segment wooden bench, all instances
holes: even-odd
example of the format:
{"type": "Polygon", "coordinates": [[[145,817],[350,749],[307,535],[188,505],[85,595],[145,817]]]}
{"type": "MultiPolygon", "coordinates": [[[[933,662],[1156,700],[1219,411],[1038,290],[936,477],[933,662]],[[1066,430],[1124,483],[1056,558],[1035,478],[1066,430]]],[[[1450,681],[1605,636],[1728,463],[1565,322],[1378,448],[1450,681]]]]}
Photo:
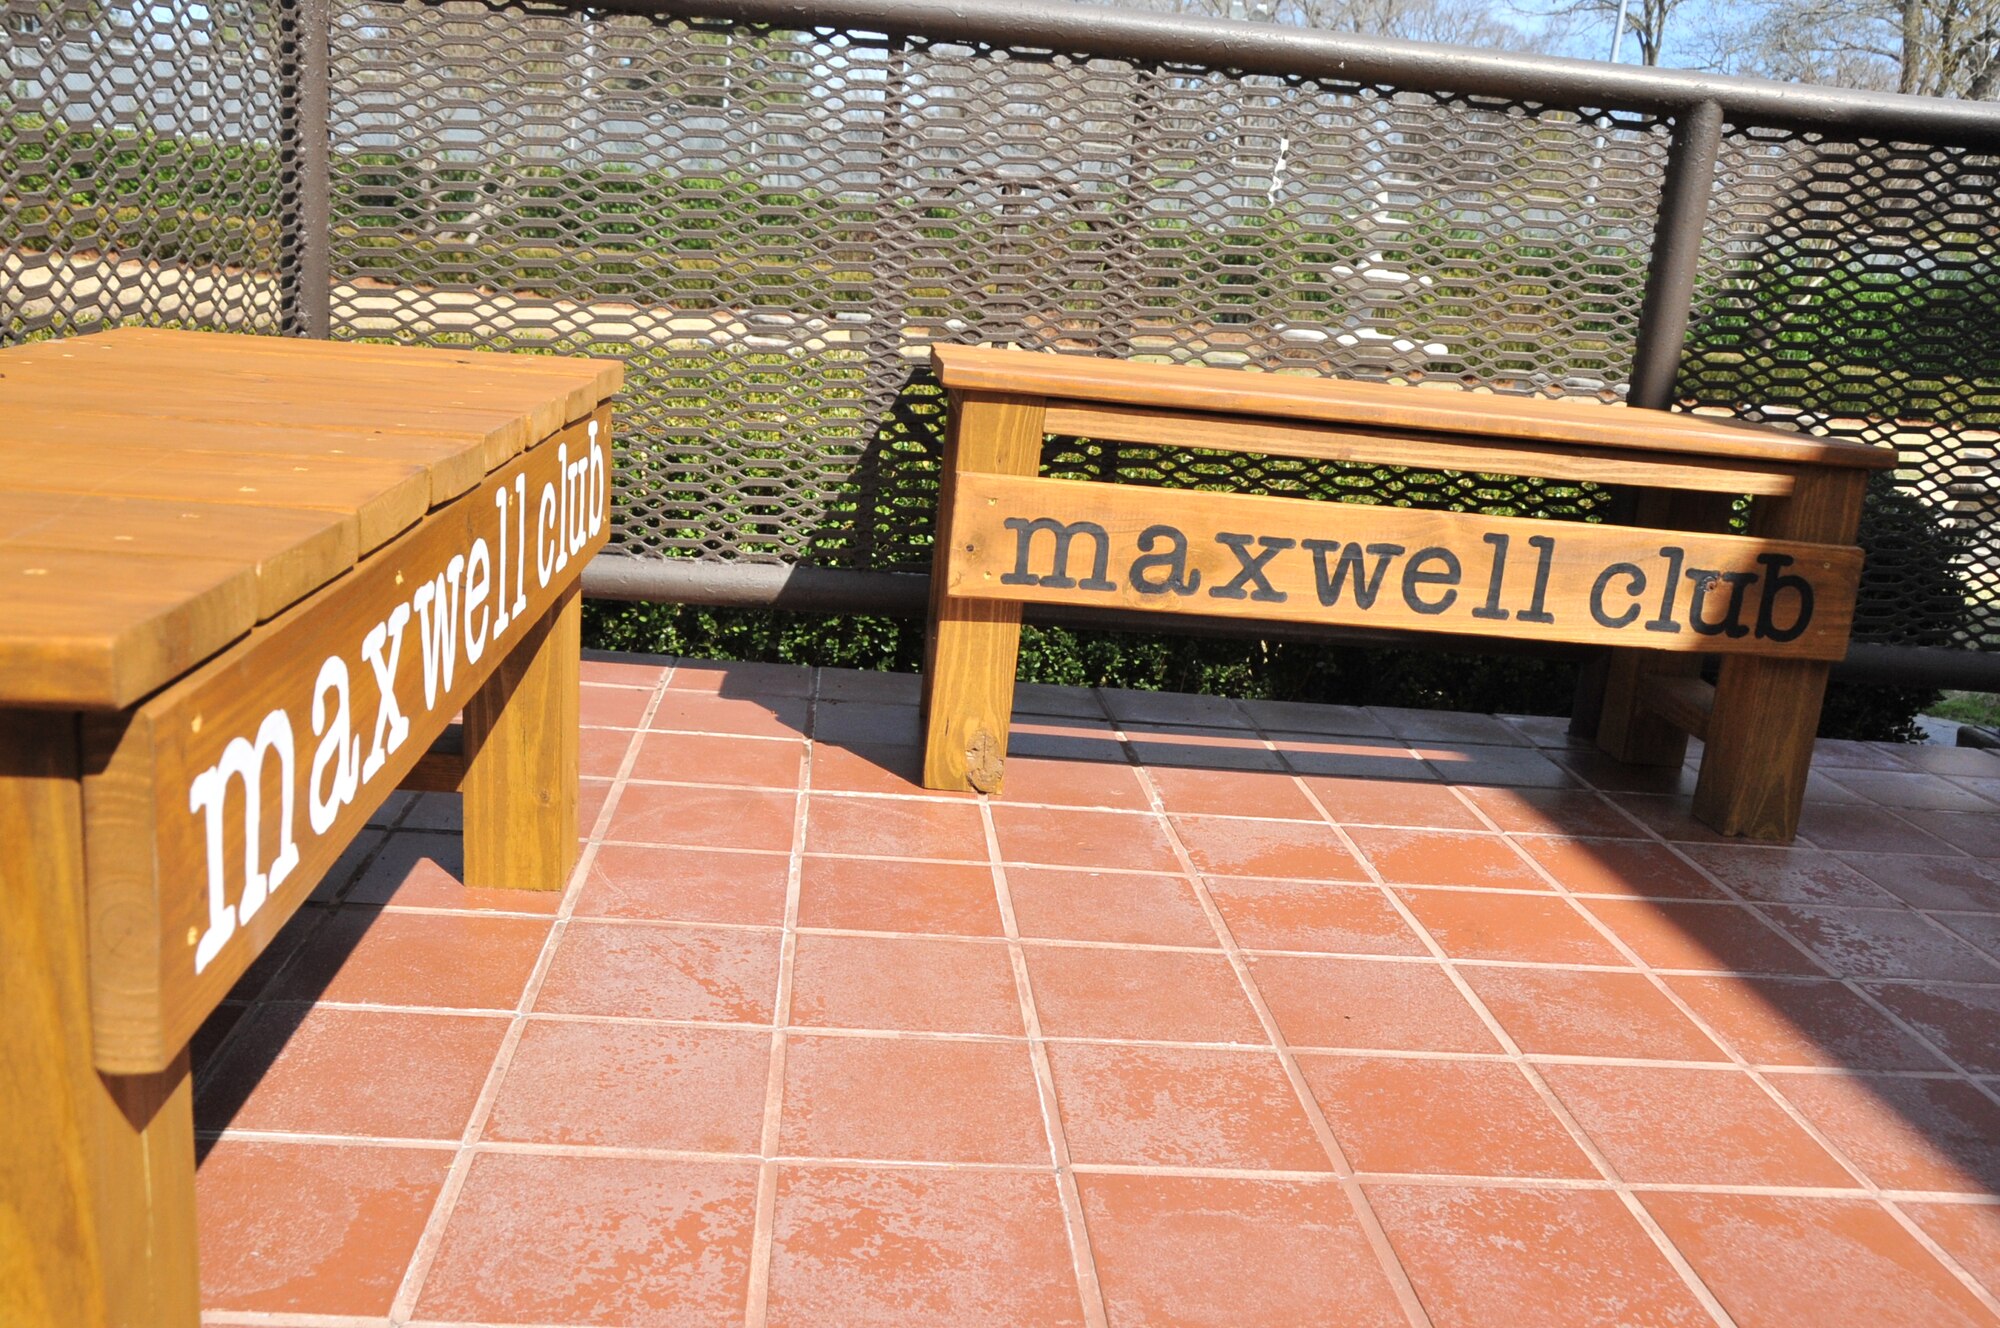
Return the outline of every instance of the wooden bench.
{"type": "Polygon", "coordinates": [[[1041,603],[1612,646],[1601,714],[1582,717],[1605,751],[1626,762],[1679,766],[1690,732],[1706,741],[1693,811],[1719,832],[1784,842],[1794,836],[1829,665],[1846,653],[1861,558],[1854,541],[1867,476],[1896,462],[1888,451],[1721,419],[1560,401],[943,345],[932,356],[950,405],[925,672],[926,787],[1000,791],[1023,603],[1041,603]],[[1637,528],[1037,478],[1045,435],[1631,486],[1638,490],[1637,528]],[[1725,534],[1733,505],[1750,496],[1749,535],[1725,534]],[[1721,656],[1715,685],[1700,678],[1703,656],[1721,656]]]}
{"type": "Polygon", "coordinates": [[[0,1228],[0,1323],[175,1328],[198,1320],[189,1038],[398,785],[462,788],[467,884],[556,890],[575,862],[580,568],[609,536],[609,405],[622,377],[617,362],[431,351],[128,329],[0,352],[0,1079],[8,1137],[0,1228]],[[460,757],[430,753],[462,709],[460,757]]]}

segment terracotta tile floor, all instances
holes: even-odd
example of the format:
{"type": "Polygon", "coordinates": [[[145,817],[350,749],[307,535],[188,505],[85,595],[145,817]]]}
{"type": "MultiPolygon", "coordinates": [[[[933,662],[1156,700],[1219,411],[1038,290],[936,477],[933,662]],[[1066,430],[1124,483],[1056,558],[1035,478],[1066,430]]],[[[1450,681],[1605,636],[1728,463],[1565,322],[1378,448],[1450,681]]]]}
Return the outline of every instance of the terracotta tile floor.
{"type": "Polygon", "coordinates": [[[1631,772],[1566,746],[1560,722],[1025,687],[1008,795],[990,801],[918,788],[913,678],[601,657],[586,664],[584,856],[567,889],[534,895],[464,889],[453,798],[397,796],[197,1039],[201,1237],[208,1322],[273,1327],[388,1325],[1228,1325],[1921,1325],[2000,1324],[2000,757],[1828,743],[1797,848],[1721,844],[1689,818],[1687,772],[1631,772]]]}

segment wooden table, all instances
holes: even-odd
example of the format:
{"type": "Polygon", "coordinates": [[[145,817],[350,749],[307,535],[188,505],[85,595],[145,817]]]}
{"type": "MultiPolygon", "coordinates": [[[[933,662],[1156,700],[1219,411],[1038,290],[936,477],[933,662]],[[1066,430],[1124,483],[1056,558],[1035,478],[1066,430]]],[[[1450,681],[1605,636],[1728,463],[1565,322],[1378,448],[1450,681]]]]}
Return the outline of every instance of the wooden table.
{"type": "Polygon", "coordinates": [[[198,1322],[189,1038],[388,794],[402,784],[463,788],[467,884],[559,889],[576,857],[578,573],[609,535],[609,405],[622,374],[616,361],[480,354],[133,329],[0,351],[0,1024],[0,1324],[173,1328],[198,1322]],[[430,754],[462,710],[460,755],[430,754]]]}
{"type": "Polygon", "coordinates": [[[925,672],[926,787],[1001,790],[1022,604],[1037,603],[1610,646],[1610,672],[1600,713],[1581,717],[1605,750],[1624,762],[1680,766],[1690,733],[1706,740],[1693,812],[1722,833],[1782,841],[1794,835],[1830,662],[1845,655],[1862,555],[1853,543],[1868,475],[1896,464],[1893,452],[1723,419],[1560,401],[959,346],[937,346],[932,361],[951,398],[925,672]],[[1046,436],[1632,486],[1640,493],[1633,527],[1037,478],[1046,436]],[[1735,502],[1751,498],[1746,535],[1727,534],[1735,502]],[[1720,657],[1714,685],[1701,678],[1704,655],[1720,657]]]}

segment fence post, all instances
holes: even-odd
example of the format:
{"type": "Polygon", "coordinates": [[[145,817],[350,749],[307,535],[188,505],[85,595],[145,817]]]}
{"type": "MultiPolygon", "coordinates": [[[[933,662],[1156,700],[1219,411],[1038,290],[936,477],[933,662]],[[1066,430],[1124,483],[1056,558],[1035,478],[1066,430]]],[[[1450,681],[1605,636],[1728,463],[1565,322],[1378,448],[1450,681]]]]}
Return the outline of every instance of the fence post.
{"type": "Polygon", "coordinates": [[[280,21],[280,166],[284,182],[284,200],[280,210],[281,244],[280,277],[282,330],[285,335],[325,339],[330,331],[330,166],[329,149],[331,0],[283,0],[280,21]]]}
{"type": "MultiPolygon", "coordinates": [[[[1627,406],[1663,410],[1671,407],[1690,316],[1701,246],[1720,148],[1723,110],[1715,101],[1700,101],[1677,116],[1671,140],[1638,326],[1627,406]]],[[[1579,738],[1595,740],[1608,700],[1622,700],[1612,694],[1628,689],[1629,677],[1620,680],[1616,651],[1594,651],[1580,670],[1569,731],[1579,738]]],[[[1635,518],[1637,495],[1629,490],[1619,493],[1609,519],[1629,523],[1635,518]]]]}

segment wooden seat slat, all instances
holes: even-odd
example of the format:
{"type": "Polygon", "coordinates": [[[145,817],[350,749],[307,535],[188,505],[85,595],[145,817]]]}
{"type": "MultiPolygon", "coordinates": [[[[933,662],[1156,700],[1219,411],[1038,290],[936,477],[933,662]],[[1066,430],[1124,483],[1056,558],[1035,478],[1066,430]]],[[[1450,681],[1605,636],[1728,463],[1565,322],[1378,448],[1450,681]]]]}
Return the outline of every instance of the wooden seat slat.
{"type": "Polygon", "coordinates": [[[1793,491],[1797,474],[1784,466],[1611,450],[1571,444],[1542,444],[1531,449],[1485,445],[1437,435],[1382,428],[1362,431],[1325,424],[1307,424],[1254,417],[1210,415],[1114,405],[1051,403],[1044,424],[1050,434],[1115,441],[1489,474],[1503,474],[1650,487],[1675,487],[1734,494],[1783,495],[1793,491]]]}
{"type": "Polygon", "coordinates": [[[359,551],[365,554],[414,524],[429,508],[429,474],[419,467],[364,460],[210,456],[149,449],[140,444],[90,447],[86,456],[53,457],[46,445],[0,440],[0,491],[82,494],[212,503],[235,506],[295,508],[352,515],[356,520],[359,551]]]}
{"type": "Polygon", "coordinates": [[[190,418],[165,417],[136,409],[117,410],[108,402],[104,407],[81,410],[52,407],[28,407],[12,410],[3,437],[34,439],[68,449],[141,444],[147,447],[214,456],[259,456],[330,461],[370,460],[424,468],[430,474],[429,505],[435,507],[470,490],[513,453],[489,434],[467,431],[434,433],[365,433],[349,428],[237,423],[222,428],[190,418]]]}
{"type": "Polygon", "coordinates": [[[146,558],[183,556],[194,550],[204,559],[249,565],[257,580],[257,621],[267,620],[354,565],[359,552],[358,521],[339,512],[78,495],[0,492],[0,547],[27,546],[146,558]]]}
{"type": "Polygon", "coordinates": [[[19,544],[0,547],[0,682],[7,704],[117,707],[127,705],[241,637],[256,622],[258,589],[255,568],[237,561],[187,557],[145,558],[142,571],[128,555],[19,544]]]}
{"type": "Polygon", "coordinates": [[[1893,468],[1898,460],[1888,449],[1792,433],[1770,426],[1708,416],[1636,410],[1586,401],[1519,397],[1451,389],[1426,390],[1394,385],[1206,367],[1125,362],[1084,356],[948,345],[931,348],[941,381],[951,389],[1228,414],[1394,428],[1746,460],[1868,469],[1893,468]]]}

